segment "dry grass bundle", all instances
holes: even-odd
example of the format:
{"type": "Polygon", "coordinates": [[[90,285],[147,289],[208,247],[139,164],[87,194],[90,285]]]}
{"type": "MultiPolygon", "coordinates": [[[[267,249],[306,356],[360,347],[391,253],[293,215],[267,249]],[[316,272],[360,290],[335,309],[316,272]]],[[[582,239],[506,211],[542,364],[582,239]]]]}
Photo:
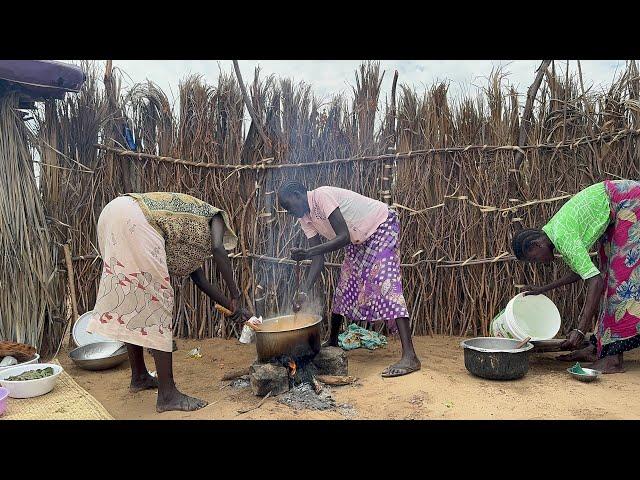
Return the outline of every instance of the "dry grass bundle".
{"type": "Polygon", "coordinates": [[[28,139],[29,132],[15,109],[18,105],[18,95],[6,93],[0,100],[0,183],[0,261],[0,339],[28,344],[40,349],[45,325],[56,320],[63,321],[59,306],[51,295],[58,280],[56,273],[57,250],[53,243],[39,196],[28,139]]]}
{"type": "MultiPolygon", "coordinates": [[[[96,227],[101,206],[107,202],[101,188],[107,167],[99,162],[98,153],[94,146],[96,142],[103,141],[107,134],[106,129],[111,119],[104,91],[98,87],[99,73],[92,64],[85,63],[81,66],[87,74],[87,80],[80,94],[67,96],[64,102],[48,103],[36,115],[38,122],[38,136],[36,145],[40,154],[40,189],[47,215],[51,218],[51,232],[56,245],[69,243],[72,253],[97,254],[96,227]]],[[[95,301],[95,286],[100,273],[95,262],[75,262],[76,293],[81,314],[90,309],[95,301]]],[[[66,324],[71,313],[68,307],[69,295],[64,264],[60,263],[58,271],[59,281],[52,293],[66,324]]],[[[61,325],[46,334],[52,346],[57,345],[65,325],[61,325]]],[[[57,255],[62,259],[62,249],[56,248],[57,255]]]]}

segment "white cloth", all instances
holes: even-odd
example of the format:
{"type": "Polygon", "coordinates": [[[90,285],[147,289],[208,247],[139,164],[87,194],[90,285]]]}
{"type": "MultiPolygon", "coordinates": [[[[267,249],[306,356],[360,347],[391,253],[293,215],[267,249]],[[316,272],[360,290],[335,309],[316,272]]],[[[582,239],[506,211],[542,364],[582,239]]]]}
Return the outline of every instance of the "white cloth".
{"type": "MultiPolygon", "coordinates": [[[[250,326],[244,325],[239,341],[242,343],[247,344],[253,343],[255,341],[256,337],[254,330],[250,326]]],[[[257,325],[261,324],[263,320],[261,316],[257,317],[253,316],[246,322],[253,325],[257,325]]]]}

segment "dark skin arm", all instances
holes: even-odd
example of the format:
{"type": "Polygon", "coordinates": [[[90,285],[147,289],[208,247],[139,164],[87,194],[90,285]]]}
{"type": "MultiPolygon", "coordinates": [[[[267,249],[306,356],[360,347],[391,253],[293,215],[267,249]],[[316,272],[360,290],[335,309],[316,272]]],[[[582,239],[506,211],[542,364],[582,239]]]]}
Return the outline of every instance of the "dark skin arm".
{"type": "MultiPolygon", "coordinates": [[[[578,321],[578,329],[586,333],[591,327],[591,320],[595,315],[598,308],[604,286],[604,281],[601,275],[597,275],[586,280],[587,290],[587,295],[584,310],[578,321]]],[[[572,330],[568,336],[566,341],[560,346],[569,350],[575,350],[581,345],[584,340],[584,336],[576,330],[572,330]]]]}
{"type": "MultiPolygon", "coordinates": [[[[324,255],[318,255],[313,257],[310,269],[306,279],[300,287],[300,294],[293,300],[293,308],[294,312],[298,312],[308,297],[308,293],[312,288],[323,269],[325,261],[324,259],[324,255]]],[[[321,244],[320,236],[318,235],[308,240],[312,248],[321,244]]]]}
{"type": "Polygon", "coordinates": [[[350,243],[350,237],[347,225],[338,207],[330,215],[328,219],[336,235],[336,237],[328,242],[316,245],[308,249],[294,248],[291,252],[291,259],[298,261],[305,260],[334,251],[341,249],[350,243]]]}
{"type": "Polygon", "coordinates": [[[335,238],[325,243],[321,243],[318,235],[312,238],[310,242],[312,246],[308,249],[294,248],[291,252],[292,259],[299,261],[312,259],[312,265],[308,276],[302,288],[302,292],[293,300],[293,308],[297,313],[308,297],[307,293],[313,286],[324,266],[324,254],[333,251],[341,249],[350,243],[350,237],[347,225],[338,207],[337,208],[330,214],[328,219],[333,229],[336,234],[335,238]]]}
{"type": "Polygon", "coordinates": [[[579,275],[574,272],[570,272],[570,273],[563,277],[547,285],[539,287],[531,286],[526,286],[526,291],[523,296],[532,295],[538,295],[542,294],[559,287],[574,283],[581,278],[579,275]]]}
{"type": "Polygon", "coordinates": [[[240,297],[241,293],[234,279],[232,267],[230,260],[224,247],[223,239],[226,228],[224,221],[219,214],[214,216],[211,222],[212,248],[213,255],[216,265],[222,276],[231,294],[232,300],[237,301],[240,297]]]}
{"type": "MultiPolygon", "coordinates": [[[[308,293],[312,288],[323,269],[325,261],[323,256],[325,255],[321,254],[312,257],[312,261],[310,269],[307,278],[303,284],[300,288],[302,292],[308,293]]],[[[312,248],[321,245],[320,235],[316,235],[316,236],[309,240],[309,242],[312,248]]]]}
{"type": "Polygon", "coordinates": [[[191,274],[190,277],[197,287],[210,298],[217,303],[232,311],[234,311],[232,307],[231,300],[226,297],[222,292],[208,281],[202,268],[199,268],[191,274]]]}
{"type": "MultiPolygon", "coordinates": [[[[236,284],[233,274],[231,263],[224,247],[223,240],[225,229],[224,221],[220,215],[215,215],[211,222],[212,249],[213,257],[216,263],[217,268],[223,277],[224,281],[231,293],[230,299],[225,296],[222,291],[210,283],[206,277],[201,267],[189,275],[199,289],[217,303],[230,310],[231,312],[236,313],[238,300],[240,297],[240,292],[236,284]]],[[[234,319],[240,320],[243,318],[234,318],[234,319]]],[[[242,314],[240,317],[247,316],[242,314]]]]}

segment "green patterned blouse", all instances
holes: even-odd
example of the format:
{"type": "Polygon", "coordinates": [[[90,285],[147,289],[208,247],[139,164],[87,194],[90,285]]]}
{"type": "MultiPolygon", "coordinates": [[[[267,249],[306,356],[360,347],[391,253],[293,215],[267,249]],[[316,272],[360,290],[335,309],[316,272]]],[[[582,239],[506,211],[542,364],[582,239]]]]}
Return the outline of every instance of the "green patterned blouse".
{"type": "Polygon", "coordinates": [[[589,255],[589,250],[604,233],[610,222],[610,202],[603,181],[586,188],[579,192],[567,202],[560,209],[542,229],[547,235],[568,266],[584,280],[595,276],[600,273],[589,255]]]}

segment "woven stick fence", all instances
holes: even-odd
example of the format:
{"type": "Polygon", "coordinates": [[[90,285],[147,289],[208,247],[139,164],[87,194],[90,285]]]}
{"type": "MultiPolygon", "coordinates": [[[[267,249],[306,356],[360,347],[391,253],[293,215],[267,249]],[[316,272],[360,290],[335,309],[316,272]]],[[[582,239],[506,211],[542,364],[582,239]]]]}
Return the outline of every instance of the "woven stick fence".
{"type": "MultiPolygon", "coordinates": [[[[46,211],[58,223],[58,243],[69,243],[73,254],[79,313],[93,308],[101,263],[97,252],[96,223],[102,207],[117,195],[130,191],[174,191],[188,193],[229,211],[241,241],[231,258],[246,301],[251,302],[258,283],[266,289],[270,311],[287,310],[292,292],[293,265],[287,258],[291,248],[305,243],[301,231],[277,203],[275,192],[281,181],[298,179],[311,188],[330,184],[386,201],[398,211],[402,227],[400,240],[405,291],[415,334],[486,334],[490,320],[524,284],[542,284],[567,271],[561,261],[546,267],[524,266],[514,261],[509,246],[516,219],[526,226],[542,226],[570,196],[586,186],[607,178],[637,178],[640,165],[640,92],[637,67],[632,61],[606,92],[583,91],[581,77],[556,77],[553,63],[546,71],[535,101],[525,145],[518,145],[520,98],[498,71],[475,96],[449,99],[446,84],[437,84],[420,93],[400,83],[397,97],[380,99],[380,87],[384,74],[375,62],[360,66],[350,99],[339,95],[322,105],[306,85],[256,74],[247,86],[255,119],[246,130],[244,98],[233,72],[222,72],[215,85],[207,85],[196,75],[181,82],[178,103],[174,110],[166,95],[151,82],[121,92],[118,71],[108,71],[103,85],[98,65],[85,65],[89,78],[81,93],[58,103],[49,120],[57,125],[55,132],[41,130],[40,150],[49,150],[56,159],[40,166],[45,173],[56,171],[55,181],[41,182],[46,211]],[[125,123],[134,132],[137,146],[128,146],[122,133],[125,123]],[[524,161],[516,173],[514,156],[524,153],[524,161]],[[508,184],[515,173],[516,184],[508,184]]],[[[237,327],[227,324],[188,279],[173,279],[177,294],[175,334],[195,338],[237,335],[237,327]]],[[[570,329],[578,315],[582,299],[581,284],[550,293],[570,329]]],[[[331,254],[315,295],[327,315],[343,253],[331,254]]],[[[222,285],[210,259],[204,270],[222,285]]],[[[67,298],[65,282],[58,282],[60,304],[67,298]]]]}

